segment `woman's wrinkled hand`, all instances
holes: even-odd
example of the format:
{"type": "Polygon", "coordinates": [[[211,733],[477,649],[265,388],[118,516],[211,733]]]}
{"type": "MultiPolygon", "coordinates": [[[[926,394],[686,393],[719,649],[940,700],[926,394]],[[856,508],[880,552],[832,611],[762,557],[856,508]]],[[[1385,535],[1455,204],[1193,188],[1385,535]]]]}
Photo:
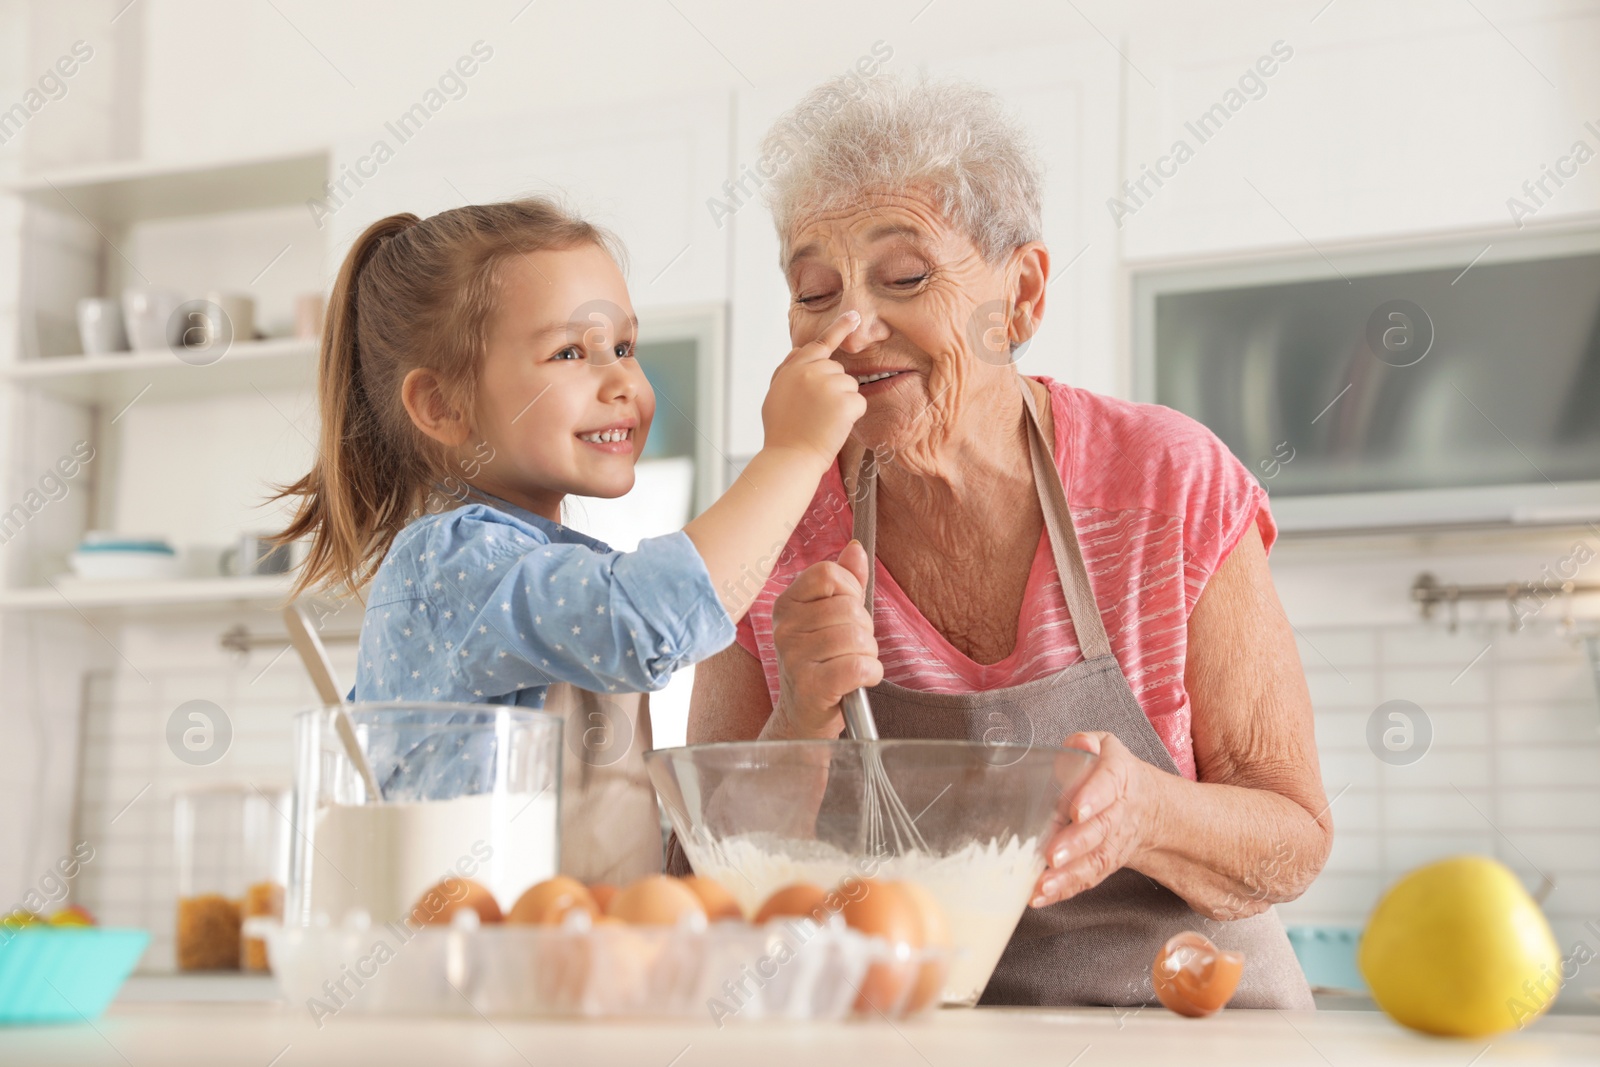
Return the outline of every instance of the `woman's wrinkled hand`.
{"type": "Polygon", "coordinates": [[[1165,773],[1135,756],[1114,734],[1099,731],[1074,733],[1062,745],[1095,753],[1099,756],[1079,787],[1062,802],[1061,819],[1069,821],[1052,838],[1045,852],[1048,864],[1036,887],[1030,904],[1035,907],[1048,906],[1095,886],[1121,867],[1134,865],[1152,840],[1157,808],[1156,797],[1161,783],[1152,776],[1165,773]]]}
{"type": "Polygon", "coordinates": [[[875,686],[883,677],[871,616],[863,602],[869,563],[861,543],[851,540],[835,562],[823,560],[805,569],[775,601],[772,618],[780,681],[780,699],[763,737],[828,738],[839,737],[843,724],[840,701],[851,689],[875,686]]]}

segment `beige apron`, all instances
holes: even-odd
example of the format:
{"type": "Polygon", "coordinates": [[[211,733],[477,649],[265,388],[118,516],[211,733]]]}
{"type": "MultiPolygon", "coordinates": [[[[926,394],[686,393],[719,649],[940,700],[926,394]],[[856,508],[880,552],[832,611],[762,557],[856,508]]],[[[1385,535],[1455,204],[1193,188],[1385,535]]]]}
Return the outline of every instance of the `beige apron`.
{"type": "Polygon", "coordinates": [[[547,689],[545,709],[563,717],[560,872],[588,883],[622,885],[662,869],[662,832],[656,798],[644,766],[643,753],[653,745],[647,694],[598,694],[557,682],[547,689]]]}
{"type": "MultiPolygon", "coordinates": [[[[1228,1007],[1313,1009],[1311,993],[1280,921],[1273,910],[1235,921],[1209,920],[1193,911],[1173,891],[1130,868],[1122,868],[1095,887],[1044,909],[1027,908],[979,1004],[1127,1006],[1156,1003],[1149,970],[1157,951],[1170,936],[1187,929],[1203,932],[1220,946],[1244,953],[1246,962],[1241,982],[1228,1007]]],[[[882,738],[945,738],[1058,746],[1075,731],[1111,732],[1138,757],[1169,773],[1178,774],[1175,763],[1139,705],[1112,652],[1095,600],[1060,478],[1038,416],[1033,393],[1019,375],[1028,415],[1031,464],[1062,586],[1084,659],[1053,675],[1016,686],[968,694],[919,693],[884,681],[869,692],[882,738]]],[[[875,560],[876,470],[870,450],[863,458],[854,518],[854,534],[875,560]]],[[[874,583],[870,571],[865,600],[871,610],[874,583]]]]}

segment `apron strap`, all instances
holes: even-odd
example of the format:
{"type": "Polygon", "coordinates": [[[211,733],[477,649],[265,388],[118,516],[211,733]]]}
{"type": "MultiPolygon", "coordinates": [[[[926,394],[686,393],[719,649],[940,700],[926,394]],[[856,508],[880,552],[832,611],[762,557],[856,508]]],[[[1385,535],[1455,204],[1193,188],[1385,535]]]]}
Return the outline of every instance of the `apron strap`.
{"type": "MultiPolygon", "coordinates": [[[[1025,378],[1019,374],[1016,378],[1023,395],[1029,426],[1030,463],[1064,596],[1085,660],[1112,655],[1109,640],[1094,596],[1058,469],[1053,461],[1051,449],[1039,419],[1036,402],[1025,378]]],[[[869,570],[864,599],[870,613],[874,603],[876,560],[876,456],[872,449],[863,452],[853,499],[853,536],[863,544],[869,559],[869,570]]]]}
{"type": "Polygon", "coordinates": [[[1084,658],[1093,659],[1112,655],[1110,644],[1095,598],[1061,478],[1038,414],[1035,398],[1025,378],[1019,374],[1016,379],[1022,392],[1031,428],[1030,439],[1033,474],[1064,595],[1084,658]]]}

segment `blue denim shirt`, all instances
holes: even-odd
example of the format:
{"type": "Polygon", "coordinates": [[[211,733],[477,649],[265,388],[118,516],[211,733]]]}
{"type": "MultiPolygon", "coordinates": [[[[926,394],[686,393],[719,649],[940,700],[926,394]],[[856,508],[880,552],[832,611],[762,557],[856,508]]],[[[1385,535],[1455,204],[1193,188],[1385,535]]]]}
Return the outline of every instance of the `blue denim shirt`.
{"type": "Polygon", "coordinates": [[[485,496],[485,500],[414,520],[398,534],[370,584],[360,639],[356,681],[349,698],[360,701],[399,700],[490,703],[542,708],[549,683],[563,681],[594,692],[641,692],[661,689],[675,671],[724,649],[734,638],[734,628],[697,550],[683,532],[643,540],[636,551],[624,552],[502,500],[485,496]]]}

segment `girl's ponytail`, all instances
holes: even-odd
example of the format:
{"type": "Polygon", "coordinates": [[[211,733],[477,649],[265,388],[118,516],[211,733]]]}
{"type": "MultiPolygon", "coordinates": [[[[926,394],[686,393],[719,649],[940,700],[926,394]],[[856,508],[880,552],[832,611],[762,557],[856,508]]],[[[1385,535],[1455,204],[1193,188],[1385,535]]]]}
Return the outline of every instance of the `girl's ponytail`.
{"type": "Polygon", "coordinates": [[[504,203],[465,206],[421,220],[409,213],[391,215],[372,224],[358,238],[343,261],[331,298],[319,360],[320,446],[312,469],[292,485],[280,486],[273,499],[300,498],[292,523],[273,539],[280,544],[310,537],[310,549],[291,596],[319,586],[341,586],[355,594],[369,581],[400,529],[423,509],[438,486],[449,481],[457,463],[413,425],[401,399],[401,385],[410,370],[425,369],[436,375],[453,403],[469,416],[498,294],[498,264],[511,256],[590,243],[605,249],[621,262],[621,249],[610,234],[551,201],[539,198],[504,203]]]}
{"type": "Polygon", "coordinates": [[[274,499],[297,495],[301,500],[292,523],[274,539],[281,543],[312,536],[310,549],[291,596],[296,597],[312,586],[342,584],[353,592],[363,585],[377,565],[371,557],[373,542],[398,515],[403,517],[411,492],[398,480],[394,455],[363,380],[360,341],[359,300],[362,274],[383,247],[421,222],[415,214],[400,213],[375,221],[356,240],[342,264],[330,300],[320,352],[318,390],[321,423],[318,455],[311,470],[294,484],[280,488],[274,499]]]}

